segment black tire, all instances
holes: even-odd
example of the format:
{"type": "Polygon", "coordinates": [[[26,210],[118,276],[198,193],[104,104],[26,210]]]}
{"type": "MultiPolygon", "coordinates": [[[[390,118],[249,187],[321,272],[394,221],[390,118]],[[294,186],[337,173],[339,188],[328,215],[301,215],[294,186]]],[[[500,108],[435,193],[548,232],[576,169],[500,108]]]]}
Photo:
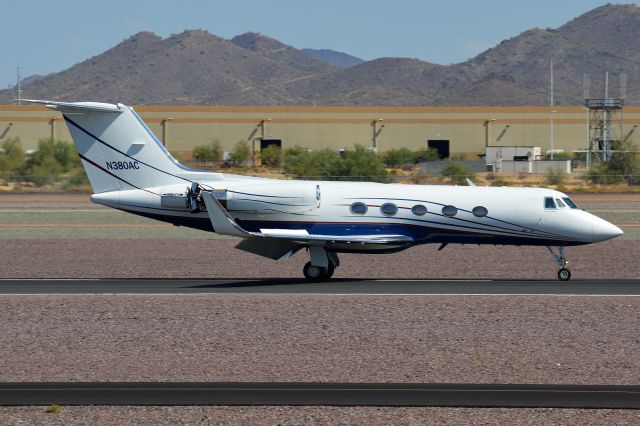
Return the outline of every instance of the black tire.
{"type": "Polygon", "coordinates": [[[557,274],[558,275],[558,279],[562,281],[569,281],[571,277],[571,272],[570,270],[566,268],[563,268],[559,270],[557,274]]]}
{"type": "Polygon", "coordinates": [[[307,262],[304,266],[303,271],[305,278],[309,281],[316,281],[323,278],[324,273],[324,268],[312,265],[311,262],[307,262]]]}
{"type": "Polygon", "coordinates": [[[328,268],[323,268],[324,271],[323,278],[330,279],[333,275],[335,271],[335,268],[330,262],[328,268]]]}

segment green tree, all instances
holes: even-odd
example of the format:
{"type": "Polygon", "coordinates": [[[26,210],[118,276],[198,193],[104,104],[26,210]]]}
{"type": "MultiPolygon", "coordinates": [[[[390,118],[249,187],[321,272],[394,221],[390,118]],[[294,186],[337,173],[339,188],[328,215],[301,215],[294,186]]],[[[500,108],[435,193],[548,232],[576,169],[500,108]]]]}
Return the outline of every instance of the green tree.
{"type": "Polygon", "coordinates": [[[353,150],[345,151],[341,161],[335,162],[330,172],[333,176],[346,177],[350,177],[369,178],[378,181],[387,181],[389,176],[387,171],[374,152],[368,150],[364,147],[360,145],[356,145],[353,150]]]}
{"type": "Polygon", "coordinates": [[[451,183],[459,185],[466,185],[466,179],[472,179],[475,175],[472,170],[468,167],[461,163],[455,162],[450,162],[442,171],[442,177],[449,179],[451,183]]]}
{"type": "Polygon", "coordinates": [[[0,175],[15,175],[24,172],[26,165],[26,156],[24,151],[21,146],[19,138],[11,138],[2,143],[0,153],[0,175]]]}
{"type": "Polygon", "coordinates": [[[261,150],[260,154],[262,165],[268,167],[276,168],[281,166],[283,161],[283,154],[282,149],[278,146],[274,145],[270,145],[265,148],[261,150]]]}
{"type": "Polygon", "coordinates": [[[38,145],[38,149],[32,154],[27,163],[27,167],[31,169],[35,167],[59,169],[53,165],[56,163],[62,171],[59,173],[67,172],[80,164],[76,149],[73,145],[63,141],[57,141],[49,138],[39,140],[38,145]]]}
{"type": "Polygon", "coordinates": [[[336,166],[342,160],[336,152],[330,149],[325,149],[317,151],[312,151],[298,147],[291,148],[285,151],[284,170],[287,173],[299,178],[303,177],[307,178],[311,177],[316,178],[329,177],[336,166]]]}
{"type": "Polygon", "coordinates": [[[233,150],[229,156],[229,160],[236,163],[241,164],[247,161],[251,156],[251,149],[247,141],[241,140],[235,144],[233,150]]]}
{"type": "Polygon", "coordinates": [[[221,161],[223,157],[223,153],[219,139],[212,139],[208,145],[202,145],[194,147],[192,154],[193,158],[198,161],[221,161]]]}

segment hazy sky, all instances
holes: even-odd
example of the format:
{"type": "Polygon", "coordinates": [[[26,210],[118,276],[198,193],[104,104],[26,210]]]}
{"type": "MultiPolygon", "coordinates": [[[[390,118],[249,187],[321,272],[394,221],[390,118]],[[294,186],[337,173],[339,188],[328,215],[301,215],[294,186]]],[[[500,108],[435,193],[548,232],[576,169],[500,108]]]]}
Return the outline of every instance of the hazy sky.
{"type": "Polygon", "coordinates": [[[366,60],[387,56],[412,57],[431,62],[446,64],[463,61],[500,42],[533,27],[556,27],[581,14],[608,2],[601,0],[399,0],[392,1],[326,0],[315,1],[293,0],[237,0],[233,1],[169,0],[4,0],[0,2],[3,18],[0,27],[0,89],[15,84],[17,66],[22,67],[22,77],[59,71],[110,48],[136,32],[147,30],[164,37],[188,29],[204,29],[221,37],[229,38],[247,31],[259,32],[296,47],[327,48],[346,52],[366,60]]]}

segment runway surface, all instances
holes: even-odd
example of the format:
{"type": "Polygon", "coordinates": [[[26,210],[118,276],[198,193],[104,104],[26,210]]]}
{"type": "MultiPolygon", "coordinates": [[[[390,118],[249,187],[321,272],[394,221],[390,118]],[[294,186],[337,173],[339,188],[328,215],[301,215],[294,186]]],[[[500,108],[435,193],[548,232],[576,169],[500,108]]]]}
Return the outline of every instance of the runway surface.
{"type": "Polygon", "coordinates": [[[211,293],[313,294],[434,295],[570,295],[597,296],[640,296],[640,280],[575,280],[568,282],[536,280],[526,281],[502,280],[369,280],[339,279],[326,282],[309,283],[302,279],[84,279],[78,280],[54,279],[0,279],[0,294],[188,294],[211,293]]]}
{"type": "Polygon", "coordinates": [[[495,384],[409,384],[387,383],[248,383],[170,383],[166,382],[152,383],[0,383],[0,406],[61,404],[65,405],[289,405],[378,406],[438,406],[461,407],[537,407],[562,408],[640,408],[640,386],[548,385],[522,384],[515,385],[495,384]]]}

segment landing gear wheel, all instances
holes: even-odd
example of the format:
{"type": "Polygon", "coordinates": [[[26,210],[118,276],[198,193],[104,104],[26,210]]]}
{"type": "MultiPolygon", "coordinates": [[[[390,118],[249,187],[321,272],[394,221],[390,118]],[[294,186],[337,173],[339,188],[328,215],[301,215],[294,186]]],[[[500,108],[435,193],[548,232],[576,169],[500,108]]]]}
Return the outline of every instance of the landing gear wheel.
{"type": "Polygon", "coordinates": [[[335,271],[335,268],[330,262],[328,268],[324,269],[323,267],[324,274],[323,272],[323,278],[329,279],[330,278],[331,278],[335,271]]]}
{"type": "Polygon", "coordinates": [[[311,264],[311,262],[307,262],[304,266],[303,273],[306,279],[310,281],[316,281],[323,278],[323,268],[311,264]]]}
{"type": "Polygon", "coordinates": [[[571,272],[569,269],[565,268],[561,268],[557,273],[559,280],[564,281],[569,281],[571,277],[571,272]]]}

